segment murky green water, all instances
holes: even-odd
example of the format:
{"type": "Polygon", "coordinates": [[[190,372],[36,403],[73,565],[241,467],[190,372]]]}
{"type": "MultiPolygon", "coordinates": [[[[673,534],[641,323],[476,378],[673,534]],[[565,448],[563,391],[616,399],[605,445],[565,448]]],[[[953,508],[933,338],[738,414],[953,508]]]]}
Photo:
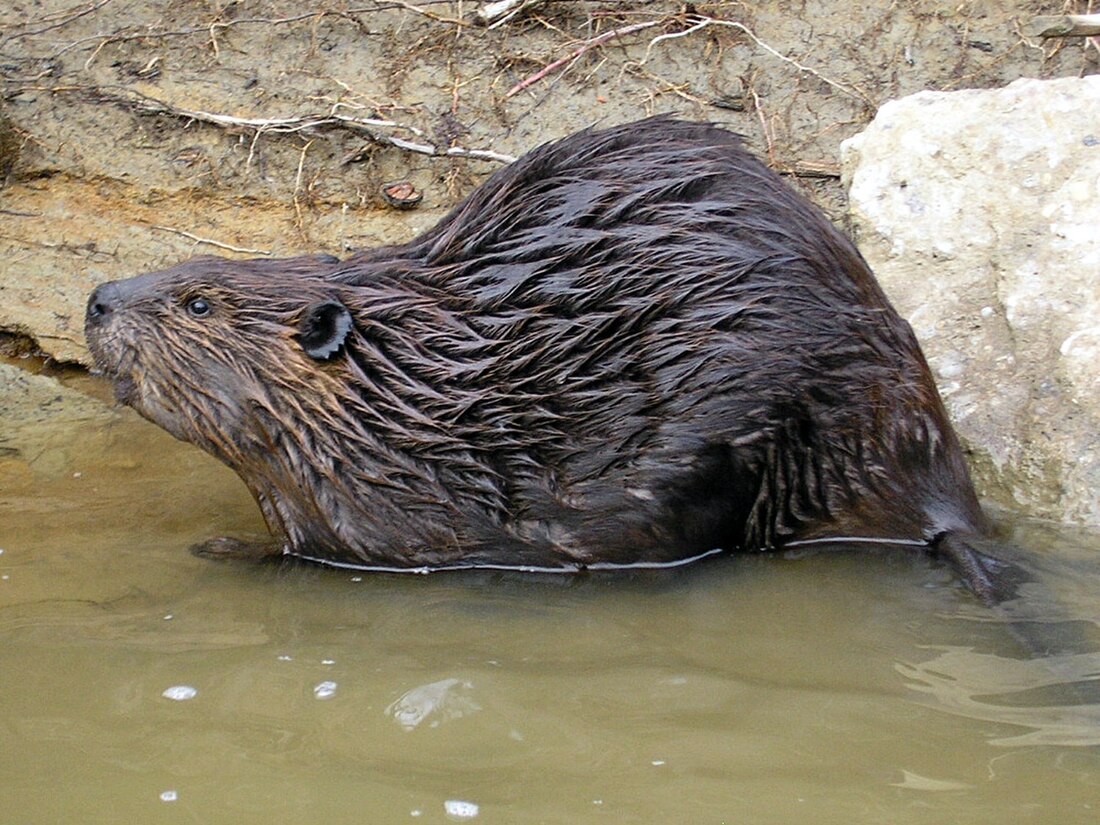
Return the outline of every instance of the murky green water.
{"type": "MultiPolygon", "coordinates": [[[[496,574],[366,575],[304,567],[264,568],[212,563],[188,555],[187,544],[214,534],[263,529],[244,487],[221,466],[136,419],[67,394],[30,416],[0,410],[0,822],[382,823],[470,821],[478,823],[1090,823],[1100,820],[1100,746],[1100,706],[1075,707],[1062,682],[1100,677],[1100,649],[1029,662],[1006,626],[957,588],[946,571],[902,553],[716,560],[682,571],[570,579],[496,574]]],[[[1091,634],[1100,620],[1100,539],[1025,523],[1016,539],[1033,552],[1048,593],[1023,607],[1039,620],[1079,619],[1074,628],[1091,634]]]]}

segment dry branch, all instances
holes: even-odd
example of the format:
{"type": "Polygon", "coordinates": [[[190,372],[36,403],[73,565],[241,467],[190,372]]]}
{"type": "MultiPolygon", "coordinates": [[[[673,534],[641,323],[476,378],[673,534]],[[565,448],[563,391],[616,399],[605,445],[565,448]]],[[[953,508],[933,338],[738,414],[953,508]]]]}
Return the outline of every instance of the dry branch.
{"type": "Polygon", "coordinates": [[[587,41],[570,54],[546,66],[538,72],[517,84],[506,93],[505,97],[511,97],[560,68],[576,60],[588,51],[605,43],[614,38],[659,25],[663,21],[649,21],[619,28],[587,41]]]}
{"type": "Polygon", "coordinates": [[[392,0],[392,3],[387,5],[395,6],[423,16],[434,21],[460,26],[469,26],[468,22],[464,20],[442,16],[429,11],[405,0],[392,0]]]}
{"type": "Polygon", "coordinates": [[[23,25],[27,26],[39,24],[46,24],[36,29],[25,29],[17,34],[6,37],[0,44],[16,37],[32,37],[65,26],[78,19],[94,12],[113,1],[111,0],[98,0],[79,8],[70,9],[27,22],[23,25]]]}
{"type": "Polygon", "coordinates": [[[759,47],[776,58],[794,67],[799,71],[810,74],[849,97],[854,98],[873,108],[873,104],[869,96],[857,89],[848,87],[829,78],[818,71],[783,54],[760,38],[748,27],[738,22],[703,16],[693,16],[691,27],[682,31],[660,35],[652,39],[647,47],[646,54],[642,61],[643,65],[647,61],[651,50],[655,45],[663,41],[688,36],[711,26],[733,28],[745,34],[759,47]]]}
{"type": "Polygon", "coordinates": [[[1082,15],[1042,16],[1033,19],[1028,27],[1031,35],[1044,38],[1078,36],[1091,36],[1100,35],[1100,14],[1082,15]]]}
{"type": "Polygon", "coordinates": [[[171,227],[161,225],[149,224],[150,227],[154,229],[167,232],[185,237],[197,243],[208,245],[225,250],[239,253],[269,256],[274,254],[269,250],[246,248],[238,247],[210,239],[203,238],[186,231],[171,227]]]}
{"type": "MultiPolygon", "coordinates": [[[[133,41],[158,40],[196,35],[206,35],[212,37],[215,48],[217,32],[240,26],[259,25],[277,26],[330,17],[344,18],[361,26],[360,16],[390,10],[406,10],[437,22],[460,26],[468,26],[466,21],[435,14],[427,10],[425,6],[446,2],[446,0],[425,0],[417,6],[404,0],[393,0],[386,2],[379,0],[372,6],[335,10],[321,9],[281,18],[241,18],[229,20],[214,20],[207,24],[178,30],[156,31],[151,26],[123,29],[110,33],[102,33],[86,36],[61,47],[44,59],[53,60],[72,50],[96,44],[96,52],[109,43],[133,41]]],[[[63,21],[60,25],[66,24],[77,18],[97,9],[112,0],[98,0],[98,4],[91,8],[63,21]]],[[[29,34],[25,32],[7,36],[0,44],[29,34]]]]}
{"type": "Polygon", "coordinates": [[[403,131],[418,137],[424,134],[418,129],[385,119],[355,117],[334,111],[281,118],[246,118],[182,108],[128,89],[112,90],[101,87],[76,87],[58,90],[82,92],[91,99],[125,106],[140,113],[168,116],[186,120],[206,123],[223,128],[253,132],[257,137],[264,133],[295,133],[327,128],[343,129],[365,136],[373,142],[394,147],[404,151],[432,156],[462,157],[500,163],[509,163],[515,160],[513,156],[491,150],[459,147],[440,147],[433,144],[414,141],[381,132],[380,129],[403,131]]]}
{"type": "Polygon", "coordinates": [[[475,13],[474,20],[480,25],[492,28],[502,25],[521,13],[535,6],[543,5],[549,0],[496,0],[496,2],[489,2],[482,5],[475,13]]]}

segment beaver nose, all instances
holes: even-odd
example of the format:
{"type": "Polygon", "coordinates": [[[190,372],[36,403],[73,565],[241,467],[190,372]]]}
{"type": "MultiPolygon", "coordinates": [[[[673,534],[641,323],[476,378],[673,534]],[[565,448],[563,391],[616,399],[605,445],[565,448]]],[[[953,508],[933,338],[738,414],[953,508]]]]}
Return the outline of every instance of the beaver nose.
{"type": "Polygon", "coordinates": [[[115,282],[107,282],[94,289],[89,298],[86,311],[86,323],[96,325],[106,322],[111,314],[118,309],[122,301],[122,292],[115,282]]]}

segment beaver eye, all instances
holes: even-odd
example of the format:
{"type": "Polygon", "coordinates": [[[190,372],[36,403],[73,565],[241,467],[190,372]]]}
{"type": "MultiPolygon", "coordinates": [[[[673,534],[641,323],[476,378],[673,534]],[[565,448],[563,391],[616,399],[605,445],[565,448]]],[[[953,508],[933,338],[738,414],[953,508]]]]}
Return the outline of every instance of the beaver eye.
{"type": "Polygon", "coordinates": [[[193,317],[200,318],[208,316],[212,311],[210,306],[207,301],[201,298],[193,298],[187,302],[186,307],[187,312],[193,317]]]}

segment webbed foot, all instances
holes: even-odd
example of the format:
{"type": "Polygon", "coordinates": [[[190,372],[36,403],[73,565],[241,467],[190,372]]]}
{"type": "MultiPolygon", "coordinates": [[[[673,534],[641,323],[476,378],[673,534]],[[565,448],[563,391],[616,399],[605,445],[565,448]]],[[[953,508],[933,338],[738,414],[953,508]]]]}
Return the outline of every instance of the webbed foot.
{"type": "Polygon", "coordinates": [[[191,545],[189,549],[192,554],[202,558],[217,560],[241,560],[253,562],[261,562],[282,559],[283,553],[281,544],[271,538],[252,540],[246,540],[222,536],[191,545]]]}

